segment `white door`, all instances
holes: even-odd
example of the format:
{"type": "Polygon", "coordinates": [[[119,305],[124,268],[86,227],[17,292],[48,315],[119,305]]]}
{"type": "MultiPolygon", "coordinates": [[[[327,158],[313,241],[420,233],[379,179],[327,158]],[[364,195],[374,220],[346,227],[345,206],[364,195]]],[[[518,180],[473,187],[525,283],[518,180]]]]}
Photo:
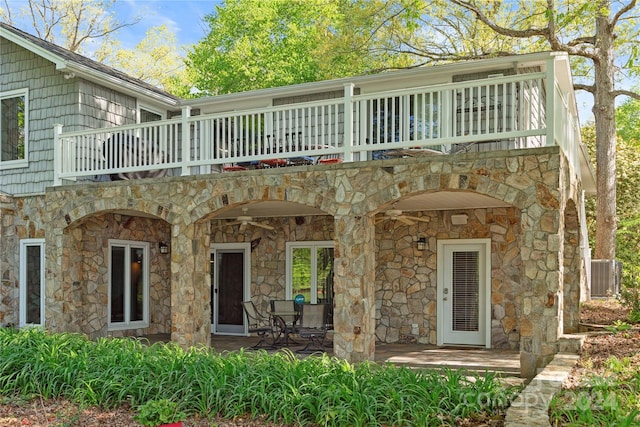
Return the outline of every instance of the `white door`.
{"type": "Polygon", "coordinates": [[[490,347],[490,320],[489,316],[490,290],[490,239],[473,239],[471,240],[443,240],[438,242],[438,345],[469,345],[490,347]]]}

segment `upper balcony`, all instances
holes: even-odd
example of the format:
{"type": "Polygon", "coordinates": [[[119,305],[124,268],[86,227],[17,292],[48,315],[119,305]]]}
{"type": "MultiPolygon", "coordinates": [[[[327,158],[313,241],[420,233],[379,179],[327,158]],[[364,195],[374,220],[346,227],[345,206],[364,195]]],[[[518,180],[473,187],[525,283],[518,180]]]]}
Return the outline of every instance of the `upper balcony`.
{"type": "MultiPolygon", "coordinates": [[[[506,150],[559,145],[576,172],[582,175],[585,188],[589,191],[594,184],[592,170],[581,141],[573,91],[562,67],[555,67],[556,56],[549,56],[545,67],[524,67],[509,75],[487,72],[477,78],[454,82],[386,89],[378,83],[377,89],[362,90],[357,81],[340,80],[341,90],[328,99],[300,96],[303,85],[296,86],[296,92],[282,103],[271,99],[268,107],[245,107],[226,98],[223,111],[191,115],[192,108],[200,107],[196,101],[189,101],[178,118],[125,126],[66,133],[59,125],[55,133],[55,184],[60,185],[62,180],[91,179],[107,176],[113,179],[125,179],[171,175],[187,175],[293,165],[361,161],[425,155],[448,155],[460,152],[506,150]]],[[[322,85],[312,84],[316,95],[322,85]]],[[[287,88],[280,88],[280,93],[286,94],[287,88]]]]}

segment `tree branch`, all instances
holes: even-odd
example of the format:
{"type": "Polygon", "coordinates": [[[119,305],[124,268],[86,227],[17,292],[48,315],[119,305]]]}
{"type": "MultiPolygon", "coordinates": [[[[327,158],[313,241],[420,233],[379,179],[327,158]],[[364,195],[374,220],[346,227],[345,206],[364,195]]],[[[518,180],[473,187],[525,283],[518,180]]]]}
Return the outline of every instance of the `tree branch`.
{"type": "Polygon", "coordinates": [[[640,94],[629,90],[616,90],[612,92],[613,97],[622,96],[627,96],[631,98],[640,100],[640,94]]]}
{"type": "Polygon", "coordinates": [[[454,4],[463,8],[471,12],[483,23],[489,27],[495,32],[501,35],[516,38],[528,38],[538,36],[548,38],[549,28],[531,28],[524,30],[516,30],[500,26],[492,21],[474,4],[469,1],[459,0],[449,0],[454,4]]]}
{"type": "Polygon", "coordinates": [[[583,84],[575,83],[573,84],[574,90],[583,90],[588,92],[592,94],[595,94],[596,89],[595,85],[589,85],[583,84]]]}
{"type": "Polygon", "coordinates": [[[615,14],[610,23],[610,25],[612,28],[616,26],[617,23],[625,13],[629,11],[634,8],[636,4],[636,0],[632,0],[627,4],[625,5],[615,14]]]}
{"type": "Polygon", "coordinates": [[[586,44],[595,45],[596,41],[596,40],[595,36],[587,36],[583,37],[579,37],[568,42],[567,43],[568,46],[576,46],[582,44],[586,44]]]}

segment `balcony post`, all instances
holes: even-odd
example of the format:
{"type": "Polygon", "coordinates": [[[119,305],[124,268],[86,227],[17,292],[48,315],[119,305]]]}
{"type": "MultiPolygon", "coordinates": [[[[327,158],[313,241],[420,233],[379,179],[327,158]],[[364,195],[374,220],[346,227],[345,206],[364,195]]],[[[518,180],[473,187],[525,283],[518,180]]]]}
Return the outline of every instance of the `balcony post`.
{"type": "Polygon", "coordinates": [[[181,158],[182,167],[181,176],[190,175],[190,140],[190,126],[188,120],[190,116],[191,106],[184,106],[182,109],[181,120],[181,124],[182,128],[181,135],[182,140],[181,143],[181,149],[182,153],[181,158]]]}
{"type": "MultiPolygon", "coordinates": [[[[545,105],[546,131],[546,146],[561,145],[556,143],[555,138],[555,121],[557,112],[555,107],[556,103],[556,92],[555,69],[555,59],[553,57],[547,61],[547,66],[546,75],[542,83],[546,86],[546,101],[545,105]]],[[[540,88],[540,96],[543,93],[542,88],[540,88]]]]}
{"type": "Polygon", "coordinates": [[[355,84],[351,83],[344,84],[344,148],[344,162],[353,162],[353,121],[354,117],[353,112],[353,97],[355,84]]]}
{"type": "Polygon", "coordinates": [[[62,170],[62,158],[63,152],[62,141],[60,137],[62,132],[63,124],[54,124],[54,180],[53,185],[58,186],[62,185],[62,181],[60,177],[62,170]]]}

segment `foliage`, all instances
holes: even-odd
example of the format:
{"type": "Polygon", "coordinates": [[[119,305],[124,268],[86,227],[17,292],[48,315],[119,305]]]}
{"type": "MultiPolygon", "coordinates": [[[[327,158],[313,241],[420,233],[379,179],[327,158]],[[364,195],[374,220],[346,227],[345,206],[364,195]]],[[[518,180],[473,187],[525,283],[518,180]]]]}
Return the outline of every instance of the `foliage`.
{"type": "Polygon", "coordinates": [[[339,359],[326,356],[312,356],[301,359],[289,352],[267,353],[263,351],[247,353],[243,351],[220,354],[205,348],[183,350],[176,345],[155,344],[148,346],[135,339],[102,339],[92,342],[77,334],[50,334],[38,329],[20,329],[0,328],[0,396],[40,396],[44,398],[65,398],[77,403],[108,408],[129,404],[136,407],[146,402],[166,399],[175,403],[177,412],[204,417],[264,416],[267,421],[282,424],[339,426],[424,425],[454,425],[456,420],[482,413],[492,413],[506,408],[515,396],[516,388],[501,385],[494,374],[472,375],[463,371],[441,370],[419,370],[364,362],[354,365],[339,359]]]}
{"type": "Polygon", "coordinates": [[[119,22],[113,9],[116,0],[28,0],[28,6],[17,11],[9,6],[9,2],[4,0],[5,7],[0,9],[0,19],[14,26],[14,21],[26,17],[31,24],[37,36],[42,39],[62,46],[71,51],[91,57],[92,52],[96,47],[96,40],[107,45],[110,41],[110,36],[121,28],[133,25],[140,21],[140,17],[131,22],[119,22]]]}
{"type": "Polygon", "coordinates": [[[613,325],[609,325],[605,326],[606,330],[615,334],[622,332],[628,331],[632,326],[625,322],[620,320],[616,320],[613,325]]]}
{"type": "Polygon", "coordinates": [[[183,69],[183,61],[178,49],[176,36],[164,24],[148,30],[144,38],[132,49],[121,48],[120,42],[116,41],[102,47],[96,54],[96,59],[126,73],[131,76],[167,90],[178,90],[174,85],[183,69]]]}
{"type": "Polygon", "coordinates": [[[640,398],[640,371],[636,370],[628,357],[622,358],[610,357],[605,363],[608,375],[604,376],[593,374],[589,374],[584,382],[578,388],[565,390],[555,395],[550,404],[550,420],[552,425],[599,426],[636,426],[640,420],[640,398]]]}
{"type": "Polygon", "coordinates": [[[150,400],[139,406],[138,409],[139,413],[133,418],[144,426],[149,426],[154,427],[163,424],[175,423],[186,418],[186,413],[178,411],[178,404],[168,399],[160,399],[156,400],[150,400]]]}
{"type": "Polygon", "coordinates": [[[186,62],[190,82],[204,94],[219,94],[323,80],[366,73],[376,69],[406,67],[413,64],[404,53],[389,53],[382,49],[372,50],[363,56],[361,46],[370,47],[385,42],[388,34],[380,23],[387,14],[398,13],[392,26],[400,26],[405,22],[402,13],[392,7],[394,3],[381,1],[303,0],[290,1],[278,0],[266,2],[258,0],[227,0],[205,19],[210,29],[209,34],[188,53],[186,62]],[[378,36],[372,37],[358,30],[363,26],[369,27],[380,25],[378,36]]]}

